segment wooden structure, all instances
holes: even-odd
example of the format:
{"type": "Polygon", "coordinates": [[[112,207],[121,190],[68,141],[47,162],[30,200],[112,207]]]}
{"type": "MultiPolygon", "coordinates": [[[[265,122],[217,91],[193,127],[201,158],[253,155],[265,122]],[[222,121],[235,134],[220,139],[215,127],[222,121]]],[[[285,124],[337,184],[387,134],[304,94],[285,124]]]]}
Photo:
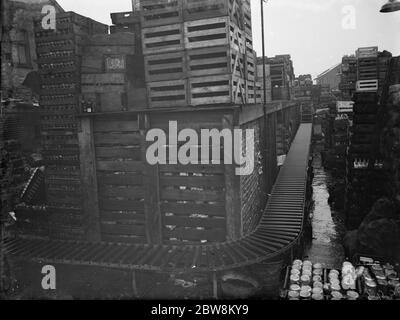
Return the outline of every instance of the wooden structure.
{"type": "Polygon", "coordinates": [[[210,0],[192,1],[173,0],[175,1],[146,0],[141,2],[142,41],[145,58],[146,79],[149,103],[150,108],[192,106],[222,104],[253,104],[259,102],[261,97],[260,86],[255,83],[255,54],[252,43],[251,14],[250,1],[227,0],[209,1],[210,0]]]}
{"type": "Polygon", "coordinates": [[[43,225],[37,235],[76,239],[84,236],[86,231],[82,229],[83,216],[82,211],[83,190],[80,181],[80,156],[78,138],[78,124],[74,116],[79,112],[79,97],[81,86],[80,78],[83,46],[92,34],[109,32],[107,26],[71,12],[57,14],[56,30],[43,30],[40,20],[35,23],[39,72],[41,76],[41,94],[40,98],[41,114],[41,140],[43,151],[44,162],[46,166],[45,177],[47,202],[52,214],[48,219],[47,223],[53,226],[47,230],[43,225]]]}
{"type": "Polygon", "coordinates": [[[123,32],[107,35],[94,35],[88,41],[83,50],[81,73],[81,88],[82,98],[81,102],[84,113],[89,107],[91,112],[127,111],[131,108],[142,109],[147,107],[147,99],[144,78],[144,63],[142,54],[133,54],[136,50],[137,45],[134,34],[127,32],[123,32]]]}
{"type": "Polygon", "coordinates": [[[290,55],[276,55],[275,57],[267,58],[263,59],[262,57],[257,59],[257,65],[261,65],[261,67],[264,62],[268,65],[270,85],[271,89],[271,97],[272,101],[279,100],[290,100],[292,97],[292,87],[294,80],[294,74],[293,63],[291,59],[290,55]]]}
{"type": "MultiPolygon", "coordinates": [[[[156,243],[148,245],[128,245],[104,243],[70,242],[51,242],[39,240],[7,239],[5,243],[6,252],[13,257],[21,257],[43,262],[105,267],[132,270],[133,292],[137,297],[141,296],[137,284],[141,280],[135,274],[142,271],[183,273],[194,276],[200,272],[212,274],[213,297],[218,297],[218,283],[220,279],[220,272],[246,267],[259,265],[264,269],[268,265],[263,262],[270,262],[276,259],[291,259],[294,247],[299,244],[303,234],[303,229],[306,219],[305,211],[310,205],[309,155],[311,142],[312,124],[301,124],[285,163],[278,176],[267,206],[262,215],[260,222],[254,230],[247,235],[235,240],[230,240],[215,244],[195,245],[190,244],[179,246],[156,243]]],[[[152,221],[157,221],[154,216],[152,221]]]]}

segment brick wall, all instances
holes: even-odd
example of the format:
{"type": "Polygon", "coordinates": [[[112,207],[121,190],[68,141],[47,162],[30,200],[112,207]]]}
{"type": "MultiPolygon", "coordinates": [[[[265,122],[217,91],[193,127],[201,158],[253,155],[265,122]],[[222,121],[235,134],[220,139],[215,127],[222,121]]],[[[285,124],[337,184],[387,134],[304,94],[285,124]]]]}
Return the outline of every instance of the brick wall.
{"type": "MultiPolygon", "coordinates": [[[[261,142],[262,132],[262,119],[258,119],[243,126],[242,129],[254,129],[255,136],[254,155],[255,165],[253,173],[247,176],[240,176],[240,183],[241,205],[242,226],[243,236],[247,235],[253,231],[257,226],[262,215],[262,211],[265,205],[265,197],[264,176],[262,164],[263,162],[261,155],[262,141],[261,142]]],[[[248,145],[245,140],[246,136],[243,133],[243,143],[247,151],[248,145]]]]}

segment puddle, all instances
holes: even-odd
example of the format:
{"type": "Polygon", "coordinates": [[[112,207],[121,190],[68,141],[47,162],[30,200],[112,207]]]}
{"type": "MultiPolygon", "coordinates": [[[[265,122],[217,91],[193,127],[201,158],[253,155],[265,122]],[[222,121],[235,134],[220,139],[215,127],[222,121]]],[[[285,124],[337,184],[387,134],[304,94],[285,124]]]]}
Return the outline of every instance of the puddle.
{"type": "Polygon", "coordinates": [[[320,157],[316,156],[313,164],[314,168],[313,193],[314,206],[311,213],[312,219],[312,240],[306,254],[312,261],[322,263],[327,267],[337,268],[341,266],[345,256],[342,244],[343,225],[340,219],[338,219],[338,213],[334,211],[329,204],[329,194],[328,187],[332,179],[329,173],[322,167],[320,157]]]}

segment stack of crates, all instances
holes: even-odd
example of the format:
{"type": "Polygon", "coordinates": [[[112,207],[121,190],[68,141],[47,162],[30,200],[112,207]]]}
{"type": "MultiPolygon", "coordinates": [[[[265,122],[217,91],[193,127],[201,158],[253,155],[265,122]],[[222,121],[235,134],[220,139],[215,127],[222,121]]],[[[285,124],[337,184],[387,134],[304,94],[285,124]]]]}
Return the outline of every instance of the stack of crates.
{"type": "Polygon", "coordinates": [[[254,91],[262,86],[255,83],[256,57],[253,48],[251,22],[251,9],[249,0],[142,0],[140,6],[143,53],[145,57],[145,72],[150,108],[177,107],[220,104],[233,104],[255,103],[255,97],[259,96],[254,91]]]}
{"type": "Polygon", "coordinates": [[[268,63],[270,67],[270,71],[272,92],[272,100],[290,100],[291,83],[294,79],[293,64],[290,55],[279,55],[268,59],[268,63]]]}
{"type": "Polygon", "coordinates": [[[295,79],[294,84],[294,95],[297,100],[306,101],[311,101],[313,96],[313,83],[312,76],[309,74],[305,75],[300,75],[295,79]]]}
{"type": "Polygon", "coordinates": [[[134,35],[135,51],[131,54],[142,54],[141,39],[141,23],[140,16],[139,12],[120,12],[116,13],[111,13],[111,17],[113,25],[110,28],[110,34],[123,33],[131,33],[134,35]]]}
{"type": "Polygon", "coordinates": [[[364,48],[360,48],[356,51],[357,63],[357,75],[356,92],[377,92],[379,83],[378,78],[378,47],[368,47],[364,48]]]}
{"type": "Polygon", "coordinates": [[[44,162],[46,167],[45,178],[47,205],[52,214],[50,237],[57,238],[78,238],[84,235],[82,228],[82,193],[80,179],[79,147],[78,143],[76,114],[80,112],[79,107],[81,60],[82,49],[87,40],[89,35],[108,32],[108,26],[71,12],[57,14],[55,30],[42,30],[41,21],[35,22],[35,34],[37,49],[39,71],[41,78],[41,93],[40,97],[41,117],[41,136],[44,162]]]}
{"type": "Polygon", "coordinates": [[[342,60],[341,81],[339,85],[339,89],[341,90],[343,100],[350,100],[352,97],[356,89],[357,75],[357,58],[354,56],[343,56],[342,60]]]}

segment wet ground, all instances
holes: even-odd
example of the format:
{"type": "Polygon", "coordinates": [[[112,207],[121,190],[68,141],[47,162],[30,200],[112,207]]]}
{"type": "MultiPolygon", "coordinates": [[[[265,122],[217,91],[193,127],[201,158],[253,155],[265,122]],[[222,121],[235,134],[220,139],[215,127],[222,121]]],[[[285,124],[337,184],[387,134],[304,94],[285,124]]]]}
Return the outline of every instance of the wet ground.
{"type": "Polygon", "coordinates": [[[332,178],[329,173],[323,168],[319,154],[314,156],[313,168],[314,166],[313,195],[314,205],[311,213],[312,219],[312,240],[307,249],[305,254],[314,262],[324,263],[329,268],[339,268],[344,260],[344,249],[342,245],[342,238],[345,231],[343,222],[339,212],[335,212],[328,203],[329,197],[329,193],[328,188],[332,178]]]}

